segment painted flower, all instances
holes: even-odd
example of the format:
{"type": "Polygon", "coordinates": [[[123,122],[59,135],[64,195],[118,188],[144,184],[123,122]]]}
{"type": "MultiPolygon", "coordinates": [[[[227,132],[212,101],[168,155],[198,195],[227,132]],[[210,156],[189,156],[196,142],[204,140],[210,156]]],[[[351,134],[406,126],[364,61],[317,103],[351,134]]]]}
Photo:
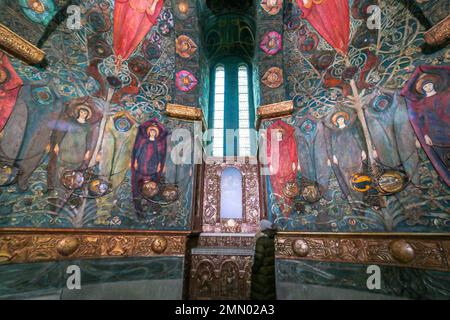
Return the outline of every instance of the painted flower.
{"type": "Polygon", "coordinates": [[[261,0],[261,7],[270,15],[275,15],[279,12],[283,5],[283,1],[281,0],[261,0]]]}
{"type": "Polygon", "coordinates": [[[283,70],[277,67],[272,67],[266,71],[261,80],[263,84],[270,88],[278,88],[283,82],[283,70]]]}
{"type": "Polygon", "coordinates": [[[260,48],[268,55],[274,55],[280,51],[282,47],[282,40],[281,36],[278,32],[274,31],[270,31],[265,34],[260,44],[260,48]]]}
{"type": "Polygon", "coordinates": [[[176,52],[180,57],[185,58],[190,58],[195,53],[197,49],[197,45],[195,43],[192,39],[185,35],[180,35],[176,40],[176,52]]]}
{"type": "Polygon", "coordinates": [[[176,85],[178,89],[184,92],[187,92],[195,88],[198,82],[194,75],[188,71],[186,70],[181,70],[183,71],[179,71],[176,75],[176,85]]]}

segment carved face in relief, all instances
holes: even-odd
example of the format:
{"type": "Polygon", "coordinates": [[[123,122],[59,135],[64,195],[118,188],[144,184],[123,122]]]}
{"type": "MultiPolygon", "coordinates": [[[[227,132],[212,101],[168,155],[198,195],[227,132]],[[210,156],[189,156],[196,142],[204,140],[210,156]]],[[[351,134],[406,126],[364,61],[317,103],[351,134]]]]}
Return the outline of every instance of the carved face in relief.
{"type": "Polygon", "coordinates": [[[45,7],[41,1],[37,0],[30,0],[28,3],[30,9],[39,14],[41,14],[45,12],[45,7]]]}

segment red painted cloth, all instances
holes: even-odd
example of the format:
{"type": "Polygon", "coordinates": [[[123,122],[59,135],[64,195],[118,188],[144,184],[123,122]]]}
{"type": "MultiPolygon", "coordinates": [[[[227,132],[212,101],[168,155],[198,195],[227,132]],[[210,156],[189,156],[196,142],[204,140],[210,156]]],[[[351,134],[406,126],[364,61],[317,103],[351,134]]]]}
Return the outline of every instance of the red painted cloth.
{"type": "Polygon", "coordinates": [[[267,130],[267,162],[271,172],[270,179],[273,192],[280,196],[285,197],[285,203],[290,204],[291,200],[283,195],[283,189],[286,183],[291,182],[296,182],[298,162],[297,150],[295,136],[295,129],[291,126],[280,120],[276,120],[267,130]],[[279,136],[279,132],[281,132],[281,136],[279,136]],[[278,144],[278,151],[276,145],[276,144],[278,144]]]}
{"type": "Polygon", "coordinates": [[[20,88],[24,85],[21,79],[17,74],[10,62],[6,54],[0,53],[0,132],[2,131],[10,116],[15,105],[20,88]]]}
{"type": "Polygon", "coordinates": [[[343,55],[346,55],[348,51],[350,28],[349,5],[348,0],[297,0],[298,5],[302,11],[302,18],[306,19],[325,40],[339,53],[343,55]]]}
{"type": "Polygon", "coordinates": [[[417,67],[414,73],[404,87],[401,94],[405,97],[408,109],[409,118],[420,143],[437,172],[449,187],[450,185],[450,92],[449,88],[450,76],[450,67],[446,66],[432,66],[422,65],[417,67]],[[432,84],[435,92],[428,96],[423,92],[423,87],[427,82],[432,84]],[[427,144],[426,135],[431,139],[432,144],[427,144]]]}
{"type": "Polygon", "coordinates": [[[119,64],[130,56],[138,46],[156,22],[163,6],[163,0],[116,0],[114,10],[114,36],[113,40],[114,44],[114,51],[119,64]]]}

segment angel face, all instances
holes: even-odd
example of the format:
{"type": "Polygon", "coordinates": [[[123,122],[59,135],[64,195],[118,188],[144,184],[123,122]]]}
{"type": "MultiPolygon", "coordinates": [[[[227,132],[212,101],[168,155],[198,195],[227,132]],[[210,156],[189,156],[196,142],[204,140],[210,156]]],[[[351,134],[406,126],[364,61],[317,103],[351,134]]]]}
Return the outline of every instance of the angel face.
{"type": "Polygon", "coordinates": [[[425,82],[422,87],[423,91],[427,97],[429,97],[435,95],[436,93],[433,82],[429,81],[430,82],[425,82]]]}
{"type": "Polygon", "coordinates": [[[283,132],[280,130],[279,129],[276,133],[277,141],[282,141],[283,139],[283,132]]]}
{"type": "Polygon", "coordinates": [[[345,118],[344,116],[339,116],[336,121],[337,125],[337,127],[341,129],[346,127],[345,118]]]}
{"type": "Polygon", "coordinates": [[[148,132],[149,140],[154,141],[156,139],[158,132],[156,130],[152,129],[151,128],[148,132]]]}
{"type": "Polygon", "coordinates": [[[89,114],[89,110],[86,108],[80,108],[78,112],[78,114],[77,121],[81,122],[85,122],[88,118],[89,114]]]}
{"type": "Polygon", "coordinates": [[[37,0],[33,0],[29,2],[29,7],[35,12],[41,14],[45,12],[45,8],[41,1],[37,0]]]}

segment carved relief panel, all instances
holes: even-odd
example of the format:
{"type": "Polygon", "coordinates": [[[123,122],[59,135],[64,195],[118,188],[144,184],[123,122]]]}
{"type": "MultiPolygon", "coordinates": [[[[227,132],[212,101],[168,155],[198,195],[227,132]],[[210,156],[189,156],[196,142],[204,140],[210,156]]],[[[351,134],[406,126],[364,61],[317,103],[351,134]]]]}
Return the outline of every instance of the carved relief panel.
{"type": "Polygon", "coordinates": [[[251,267],[252,256],[243,256],[235,255],[231,256],[225,255],[192,255],[192,261],[190,295],[190,299],[241,299],[249,299],[250,295],[251,267]]]}

